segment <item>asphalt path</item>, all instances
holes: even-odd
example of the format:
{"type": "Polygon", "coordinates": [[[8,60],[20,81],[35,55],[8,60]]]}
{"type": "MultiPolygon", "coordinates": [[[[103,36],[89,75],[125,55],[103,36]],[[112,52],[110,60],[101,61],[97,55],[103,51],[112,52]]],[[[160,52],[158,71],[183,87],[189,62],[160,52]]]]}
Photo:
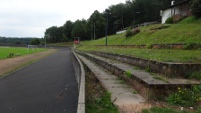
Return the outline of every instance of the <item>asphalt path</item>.
{"type": "Polygon", "coordinates": [[[72,54],[69,48],[59,48],[58,52],[54,54],[44,58],[27,67],[13,73],[1,79],[0,80],[0,113],[76,113],[77,109],[78,95],[78,89],[74,73],[73,65],[71,57],[72,54]]]}

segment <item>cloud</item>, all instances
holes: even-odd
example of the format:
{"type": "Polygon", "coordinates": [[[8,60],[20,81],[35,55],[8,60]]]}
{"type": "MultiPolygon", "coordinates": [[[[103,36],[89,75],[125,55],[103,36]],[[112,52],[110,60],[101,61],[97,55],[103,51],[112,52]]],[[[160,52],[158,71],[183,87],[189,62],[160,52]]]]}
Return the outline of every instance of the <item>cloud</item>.
{"type": "Polygon", "coordinates": [[[108,6],[122,2],[123,2],[124,4],[125,0],[3,0],[0,4],[0,16],[1,14],[0,23],[0,36],[15,37],[41,37],[43,36],[46,29],[52,26],[61,26],[68,20],[74,21],[78,19],[88,19],[91,14],[96,10],[103,12],[108,6]]]}

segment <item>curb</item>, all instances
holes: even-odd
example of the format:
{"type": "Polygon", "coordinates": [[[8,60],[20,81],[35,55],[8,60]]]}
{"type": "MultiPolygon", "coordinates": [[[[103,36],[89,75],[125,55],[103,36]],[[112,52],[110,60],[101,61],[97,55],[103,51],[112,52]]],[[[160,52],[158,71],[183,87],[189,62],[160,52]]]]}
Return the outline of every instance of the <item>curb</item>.
{"type": "Polygon", "coordinates": [[[72,50],[74,63],[75,74],[77,75],[75,75],[77,78],[79,93],[78,102],[77,113],[85,113],[85,73],[83,65],[79,59],[74,51],[75,50],[72,50]]]}

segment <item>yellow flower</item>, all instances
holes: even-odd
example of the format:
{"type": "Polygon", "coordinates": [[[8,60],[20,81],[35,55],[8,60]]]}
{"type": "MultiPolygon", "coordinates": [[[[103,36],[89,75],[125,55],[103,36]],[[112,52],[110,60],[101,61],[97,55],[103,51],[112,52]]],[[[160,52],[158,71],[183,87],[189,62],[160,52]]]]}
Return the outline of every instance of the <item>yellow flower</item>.
{"type": "Polygon", "coordinates": [[[180,86],[179,88],[178,86],[178,90],[181,90],[180,86]]]}

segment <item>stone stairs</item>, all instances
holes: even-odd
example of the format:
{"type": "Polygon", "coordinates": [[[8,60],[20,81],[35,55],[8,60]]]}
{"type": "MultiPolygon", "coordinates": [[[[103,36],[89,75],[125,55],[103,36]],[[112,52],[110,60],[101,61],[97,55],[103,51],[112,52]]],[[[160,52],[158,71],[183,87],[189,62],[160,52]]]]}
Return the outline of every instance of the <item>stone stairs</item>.
{"type": "Polygon", "coordinates": [[[150,100],[163,100],[171,93],[177,91],[178,87],[181,87],[190,88],[195,85],[200,85],[200,81],[186,79],[179,77],[181,78],[171,78],[162,74],[158,73],[152,73],[132,65],[132,60],[129,61],[131,62],[125,62],[125,58],[118,58],[106,57],[104,55],[100,55],[95,52],[86,52],[76,51],[76,52],[78,56],[81,60],[94,74],[100,81],[107,91],[111,92],[111,101],[117,106],[118,106],[120,112],[131,113],[139,112],[140,111],[145,108],[149,108],[152,106],[149,103],[150,100]]]}

